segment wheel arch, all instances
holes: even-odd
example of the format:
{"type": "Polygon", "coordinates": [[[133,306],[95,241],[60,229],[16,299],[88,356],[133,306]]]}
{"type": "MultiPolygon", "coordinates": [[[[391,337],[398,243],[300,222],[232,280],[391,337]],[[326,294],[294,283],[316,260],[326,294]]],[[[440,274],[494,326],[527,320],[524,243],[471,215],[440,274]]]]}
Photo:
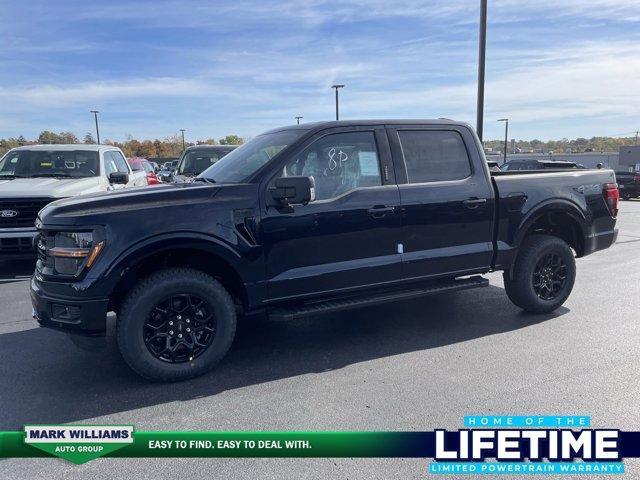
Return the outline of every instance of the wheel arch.
{"type": "Polygon", "coordinates": [[[116,311],[131,287],[141,279],[158,270],[173,267],[187,267],[209,274],[218,280],[229,292],[234,300],[245,308],[249,304],[248,295],[244,280],[246,273],[242,257],[236,252],[219,240],[199,235],[169,234],[147,239],[130,247],[114,261],[107,271],[107,276],[111,278],[110,299],[110,310],[116,311]]]}
{"type": "Polygon", "coordinates": [[[580,257],[584,254],[585,242],[587,235],[587,220],[582,210],[575,204],[567,200],[553,199],[536,206],[524,217],[518,228],[515,240],[516,247],[520,247],[525,238],[534,234],[542,234],[551,235],[562,239],[576,252],[576,256],[580,257]]]}

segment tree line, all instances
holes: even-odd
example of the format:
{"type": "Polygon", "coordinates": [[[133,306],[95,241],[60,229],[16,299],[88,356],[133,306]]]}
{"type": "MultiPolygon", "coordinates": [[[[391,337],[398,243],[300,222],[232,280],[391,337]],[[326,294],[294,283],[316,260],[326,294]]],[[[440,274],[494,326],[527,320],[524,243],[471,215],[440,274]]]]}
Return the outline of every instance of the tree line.
{"type": "MultiPolygon", "coordinates": [[[[515,141],[515,147],[523,152],[536,152],[547,153],[551,151],[556,153],[608,152],[617,152],[620,146],[634,145],[639,141],[635,135],[630,137],[598,137],[542,141],[537,139],[531,140],[519,140],[515,141]]],[[[147,140],[137,140],[130,135],[122,142],[106,140],[102,143],[121,148],[127,157],[137,156],[147,158],[156,158],[179,157],[182,151],[182,137],[178,135],[168,136],[163,139],[147,140]]],[[[94,137],[91,133],[86,133],[81,141],[74,133],[65,131],[57,133],[45,129],[36,139],[28,140],[23,136],[0,139],[0,156],[12,148],[25,145],[38,144],[96,144],[94,137]]],[[[228,135],[217,140],[212,138],[190,142],[184,142],[186,146],[201,144],[240,145],[246,140],[236,135],[228,135]]],[[[490,148],[496,151],[501,151],[505,143],[501,140],[489,140],[484,142],[485,148],[490,148]]]]}
{"type": "MultiPolygon", "coordinates": [[[[625,146],[636,145],[638,141],[638,137],[632,136],[630,137],[603,137],[579,138],[570,140],[566,138],[555,140],[543,141],[536,139],[528,141],[526,140],[517,140],[514,147],[525,153],[531,152],[542,153],[552,152],[557,153],[610,152],[618,152],[619,148],[625,146]]],[[[504,145],[504,140],[490,140],[483,142],[486,149],[490,148],[496,151],[503,151],[504,145]]],[[[511,142],[509,142],[508,153],[512,150],[511,142]]]]}
{"type": "MultiPolygon", "coordinates": [[[[163,139],[145,140],[138,140],[129,135],[123,142],[104,140],[103,144],[116,146],[122,150],[127,157],[162,158],[178,158],[183,150],[182,136],[178,135],[168,136],[163,139]]],[[[0,155],[4,155],[10,149],[20,146],[38,144],[97,144],[93,134],[87,132],[81,140],[73,133],[64,131],[57,133],[45,130],[35,139],[29,140],[23,136],[0,139],[0,155]]],[[[185,146],[205,144],[212,145],[239,145],[244,143],[244,139],[236,135],[228,135],[217,140],[212,138],[190,142],[185,142],[185,146]]]]}

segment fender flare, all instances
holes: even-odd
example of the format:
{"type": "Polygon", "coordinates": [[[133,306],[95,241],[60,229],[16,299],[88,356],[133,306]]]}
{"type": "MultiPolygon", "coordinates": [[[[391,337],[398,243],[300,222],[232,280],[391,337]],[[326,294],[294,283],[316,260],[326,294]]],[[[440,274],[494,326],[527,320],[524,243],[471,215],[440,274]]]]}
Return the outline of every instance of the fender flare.
{"type": "Polygon", "coordinates": [[[514,246],[519,247],[524,239],[526,233],[533,224],[541,217],[550,213],[559,213],[568,215],[578,226],[579,232],[582,236],[582,240],[588,236],[588,220],[585,216],[583,210],[575,203],[566,199],[554,198],[543,201],[531,208],[522,219],[516,230],[514,241],[514,246]]]}
{"type": "Polygon", "coordinates": [[[112,289],[119,280],[123,272],[132,266],[142,262],[152,256],[164,251],[179,249],[190,249],[199,250],[217,256],[227,263],[243,278],[242,273],[244,269],[243,258],[225,242],[218,238],[197,232],[185,231],[176,231],[152,236],[131,245],[114,259],[105,271],[105,277],[109,279],[110,289],[112,289]]]}

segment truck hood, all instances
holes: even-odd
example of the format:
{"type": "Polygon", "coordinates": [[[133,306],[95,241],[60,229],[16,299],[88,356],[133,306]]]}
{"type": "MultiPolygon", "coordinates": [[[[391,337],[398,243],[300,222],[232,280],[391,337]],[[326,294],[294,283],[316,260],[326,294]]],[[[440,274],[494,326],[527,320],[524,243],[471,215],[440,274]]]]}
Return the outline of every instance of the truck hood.
{"type": "Polygon", "coordinates": [[[174,215],[178,218],[188,212],[191,205],[208,202],[221,191],[226,192],[221,197],[231,204],[241,204],[247,202],[237,190],[243,190],[240,185],[215,185],[198,182],[182,184],[162,184],[158,185],[123,189],[101,193],[73,197],[52,202],[41,211],[39,217],[44,225],[79,225],[102,224],[116,222],[132,214],[144,214],[154,216],[160,219],[164,218],[163,212],[174,215]]]}
{"type": "Polygon", "coordinates": [[[49,197],[56,198],[60,198],[101,191],[105,188],[101,183],[99,177],[92,177],[77,179],[66,179],[45,177],[29,178],[0,179],[0,197],[5,198],[49,197]]]}

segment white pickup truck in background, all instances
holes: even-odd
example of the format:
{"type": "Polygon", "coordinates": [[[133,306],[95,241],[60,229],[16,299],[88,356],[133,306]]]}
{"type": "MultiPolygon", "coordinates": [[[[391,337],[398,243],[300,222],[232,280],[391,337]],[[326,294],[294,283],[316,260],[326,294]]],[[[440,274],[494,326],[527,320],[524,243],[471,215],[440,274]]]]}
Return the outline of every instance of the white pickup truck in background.
{"type": "Polygon", "coordinates": [[[35,255],[32,242],[36,232],[34,222],[39,211],[47,204],[58,199],[127,187],[148,185],[145,171],[133,172],[121,150],[113,146],[97,145],[71,144],[69,145],[35,145],[19,147],[8,151],[0,161],[0,259],[3,260],[35,255]]]}

